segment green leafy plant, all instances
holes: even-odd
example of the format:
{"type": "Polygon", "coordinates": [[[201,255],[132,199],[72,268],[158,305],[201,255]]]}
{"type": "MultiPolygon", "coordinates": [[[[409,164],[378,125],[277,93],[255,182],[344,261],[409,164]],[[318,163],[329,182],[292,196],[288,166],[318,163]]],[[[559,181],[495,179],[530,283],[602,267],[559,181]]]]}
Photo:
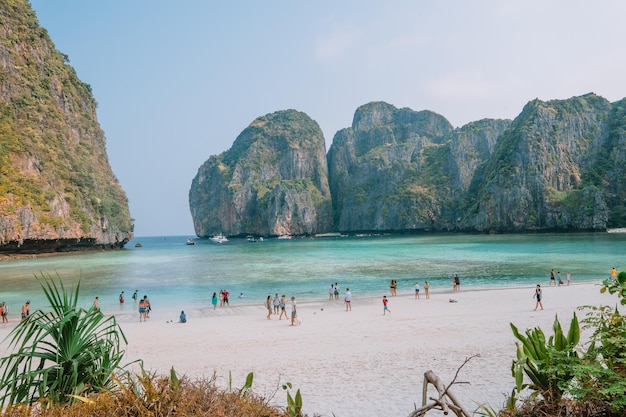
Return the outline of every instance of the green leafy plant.
{"type": "Polygon", "coordinates": [[[112,376],[114,371],[122,369],[120,365],[124,352],[120,347],[122,339],[127,344],[125,336],[114,317],[106,317],[97,309],[86,310],[78,307],[80,282],[73,292],[66,289],[58,276],[59,285],[53,278],[42,276],[37,278],[51,307],[51,311],[38,310],[23,321],[9,334],[12,353],[0,360],[2,375],[0,379],[0,404],[4,406],[20,403],[32,404],[40,400],[44,400],[54,403],[65,403],[74,401],[76,397],[93,392],[106,391],[115,386],[112,376]]]}
{"type": "Polygon", "coordinates": [[[607,291],[611,294],[617,294],[618,298],[620,298],[620,302],[622,305],[626,305],[626,271],[620,272],[615,280],[611,279],[607,279],[603,281],[603,285],[601,289],[600,288],[601,293],[606,293],[607,291]]]}
{"type": "Polygon", "coordinates": [[[554,335],[547,340],[541,328],[527,329],[524,335],[519,332],[516,326],[510,323],[514,336],[522,343],[517,343],[517,359],[512,362],[512,373],[516,381],[516,387],[519,393],[526,387],[534,391],[532,397],[540,394],[547,403],[554,403],[561,399],[565,386],[571,382],[573,375],[572,368],[578,360],[578,355],[575,349],[580,340],[580,326],[576,314],[574,313],[567,336],[565,335],[557,316],[553,325],[554,335]],[[525,374],[531,382],[527,384],[523,383],[525,374]]]}
{"type": "Polygon", "coordinates": [[[296,392],[295,397],[292,397],[289,391],[292,387],[292,383],[288,382],[284,384],[283,383],[282,387],[287,393],[287,406],[286,413],[291,417],[302,417],[302,399],[301,394],[299,388],[296,392]]]}

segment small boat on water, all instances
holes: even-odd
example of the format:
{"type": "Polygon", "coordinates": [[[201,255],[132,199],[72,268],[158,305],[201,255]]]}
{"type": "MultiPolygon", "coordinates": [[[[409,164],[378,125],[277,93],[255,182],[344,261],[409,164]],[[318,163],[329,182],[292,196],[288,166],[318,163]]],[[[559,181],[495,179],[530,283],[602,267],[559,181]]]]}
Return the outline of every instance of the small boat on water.
{"type": "Polygon", "coordinates": [[[292,236],[290,235],[285,234],[278,236],[278,239],[281,240],[288,240],[292,239],[292,236]]]}
{"type": "Polygon", "coordinates": [[[209,240],[210,240],[217,243],[223,243],[228,241],[228,240],[224,235],[220,233],[220,234],[214,236],[209,238],[209,240]]]}
{"type": "Polygon", "coordinates": [[[251,243],[255,243],[259,241],[252,235],[248,235],[247,237],[246,235],[246,241],[251,243]]]}
{"type": "Polygon", "coordinates": [[[138,243],[135,244],[134,247],[139,248],[143,246],[142,244],[138,242],[138,243]]]}
{"type": "Polygon", "coordinates": [[[193,239],[189,238],[191,239],[187,239],[186,244],[187,245],[195,245],[196,243],[193,239]]]}

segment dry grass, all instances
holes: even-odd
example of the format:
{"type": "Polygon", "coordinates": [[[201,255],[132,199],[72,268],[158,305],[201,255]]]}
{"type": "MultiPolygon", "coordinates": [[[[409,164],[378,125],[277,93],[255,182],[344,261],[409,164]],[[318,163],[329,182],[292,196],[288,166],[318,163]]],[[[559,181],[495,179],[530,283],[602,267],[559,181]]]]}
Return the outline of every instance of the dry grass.
{"type": "Polygon", "coordinates": [[[291,416],[285,409],[267,404],[271,400],[257,395],[246,389],[227,390],[216,388],[215,378],[200,380],[178,379],[174,373],[169,377],[161,377],[145,374],[141,376],[126,377],[124,381],[118,381],[117,388],[109,392],[104,392],[80,399],[73,404],[64,406],[54,405],[47,407],[41,403],[34,406],[18,406],[5,410],[1,417],[164,417],[168,416],[177,417],[284,417],[291,416]]]}

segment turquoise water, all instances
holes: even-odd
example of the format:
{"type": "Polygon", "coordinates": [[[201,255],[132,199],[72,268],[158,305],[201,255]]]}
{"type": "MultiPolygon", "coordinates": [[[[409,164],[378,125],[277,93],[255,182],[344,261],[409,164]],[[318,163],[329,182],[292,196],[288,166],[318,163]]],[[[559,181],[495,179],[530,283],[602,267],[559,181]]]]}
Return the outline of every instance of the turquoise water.
{"type": "Polygon", "coordinates": [[[269,293],[294,295],[300,299],[326,299],[330,284],[338,282],[343,293],[348,286],[355,296],[387,294],[390,279],[398,280],[398,294],[411,293],[414,283],[429,280],[432,292],[451,291],[451,278],[458,273],[462,288],[480,288],[500,286],[533,286],[537,283],[548,284],[550,268],[560,272],[564,280],[567,271],[571,272],[573,282],[598,281],[608,276],[611,268],[626,269],[626,234],[594,233],[590,234],[474,235],[425,235],[300,239],[287,240],[267,239],[263,242],[251,243],[241,239],[232,239],[224,245],[198,239],[196,246],[185,245],[187,236],[135,238],[124,251],[80,253],[24,259],[0,261],[0,301],[6,301],[15,313],[26,299],[31,299],[34,309],[45,302],[36,277],[42,274],[62,277],[67,286],[75,285],[80,279],[82,304],[88,308],[95,296],[99,296],[102,308],[119,308],[117,297],[124,290],[128,302],[135,289],[142,295],[149,295],[153,306],[174,306],[201,307],[209,305],[212,292],[227,289],[231,295],[231,304],[262,303],[269,293]],[[135,249],[135,242],[140,242],[143,246],[135,249]],[[242,300],[236,296],[241,293],[246,294],[242,300]]]}

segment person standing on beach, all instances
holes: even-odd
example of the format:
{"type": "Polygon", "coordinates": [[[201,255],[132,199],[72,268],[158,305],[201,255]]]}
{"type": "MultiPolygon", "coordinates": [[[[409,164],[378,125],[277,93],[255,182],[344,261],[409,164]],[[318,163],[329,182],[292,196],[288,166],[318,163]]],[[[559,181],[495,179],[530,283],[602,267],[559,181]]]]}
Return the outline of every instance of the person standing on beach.
{"type": "Polygon", "coordinates": [[[291,308],[292,306],[291,315],[291,325],[293,326],[295,324],[297,316],[297,308],[295,298],[293,295],[291,298],[291,308]]]}
{"type": "Polygon", "coordinates": [[[424,286],[425,298],[428,299],[429,299],[429,285],[428,281],[425,281],[424,286]]]}
{"type": "Polygon", "coordinates": [[[418,282],[416,282],[415,285],[415,299],[419,299],[420,297],[420,286],[418,282]]]}
{"type": "Polygon", "coordinates": [[[145,300],[143,299],[142,298],[139,302],[138,306],[139,318],[140,322],[144,321],[145,323],[146,319],[146,311],[145,300]]]}
{"type": "Polygon", "coordinates": [[[268,320],[271,319],[272,309],[272,300],[271,295],[268,295],[266,301],[265,305],[267,310],[267,315],[266,317],[268,320]]]}
{"type": "Polygon", "coordinates": [[[274,298],[273,301],[274,314],[279,314],[280,304],[280,299],[278,295],[278,293],[276,293],[274,298]]]}
{"type": "Polygon", "coordinates": [[[0,312],[2,319],[2,323],[8,323],[8,306],[4,303],[6,302],[2,302],[0,305],[0,312]]]}
{"type": "Polygon", "coordinates": [[[560,272],[559,270],[557,273],[557,278],[558,284],[559,286],[563,285],[563,283],[560,272]]]}
{"type": "Polygon", "coordinates": [[[27,300],[25,304],[22,307],[21,313],[21,317],[22,321],[28,318],[30,310],[30,300],[27,300]]]}
{"type": "Polygon", "coordinates": [[[392,279],[390,283],[390,294],[391,296],[395,296],[396,295],[397,281],[392,279]]]}
{"type": "Polygon", "coordinates": [[[99,297],[96,296],[94,300],[93,305],[94,309],[99,310],[100,310],[99,305],[99,297]]]}
{"type": "Polygon", "coordinates": [[[122,291],[119,296],[119,300],[120,304],[124,304],[124,291],[122,291]]]}
{"type": "Polygon", "coordinates": [[[338,283],[335,283],[334,288],[334,294],[335,300],[338,300],[339,293],[339,289],[337,288],[339,288],[338,283]]]}
{"type": "Polygon", "coordinates": [[[346,307],[346,311],[351,311],[351,299],[352,295],[349,289],[350,288],[346,288],[345,299],[344,299],[346,307]]]}
{"type": "Polygon", "coordinates": [[[218,300],[217,294],[215,291],[212,296],[212,298],[211,302],[213,306],[213,308],[215,311],[217,306],[218,300]]]}
{"type": "Polygon", "coordinates": [[[144,301],[145,310],[144,321],[148,318],[151,311],[151,304],[149,300],[147,295],[144,295],[143,301],[144,301]]]}
{"type": "Polygon", "coordinates": [[[554,269],[552,269],[550,275],[550,284],[548,285],[552,286],[554,284],[555,287],[556,285],[556,281],[554,269]]]}
{"type": "Polygon", "coordinates": [[[571,273],[569,272],[568,271],[566,275],[567,285],[569,286],[571,283],[571,273]]]}
{"type": "Polygon", "coordinates": [[[229,293],[228,291],[224,289],[223,292],[223,304],[224,306],[228,305],[229,307],[229,293]]]}
{"type": "Polygon", "coordinates": [[[455,275],[454,280],[455,291],[458,292],[460,291],[460,280],[458,276],[459,275],[455,275]]]}
{"type": "Polygon", "coordinates": [[[331,284],[328,292],[329,294],[329,300],[333,300],[334,298],[334,292],[335,290],[333,284],[331,284]]]}
{"type": "Polygon", "coordinates": [[[387,312],[391,313],[391,312],[388,308],[388,301],[386,296],[383,296],[382,302],[383,304],[383,315],[386,315],[387,312]]]}
{"type": "Polygon", "coordinates": [[[539,284],[537,284],[533,298],[536,298],[536,303],[535,312],[539,306],[543,311],[542,298],[542,289],[541,289],[539,284]]]}
{"type": "Polygon", "coordinates": [[[614,266],[611,271],[611,278],[612,280],[616,280],[617,274],[616,268],[614,266]]]}
{"type": "Polygon", "coordinates": [[[283,314],[287,320],[286,307],[286,296],[283,294],[280,301],[280,308],[281,312],[280,313],[279,320],[283,320],[282,319],[283,314]]]}

